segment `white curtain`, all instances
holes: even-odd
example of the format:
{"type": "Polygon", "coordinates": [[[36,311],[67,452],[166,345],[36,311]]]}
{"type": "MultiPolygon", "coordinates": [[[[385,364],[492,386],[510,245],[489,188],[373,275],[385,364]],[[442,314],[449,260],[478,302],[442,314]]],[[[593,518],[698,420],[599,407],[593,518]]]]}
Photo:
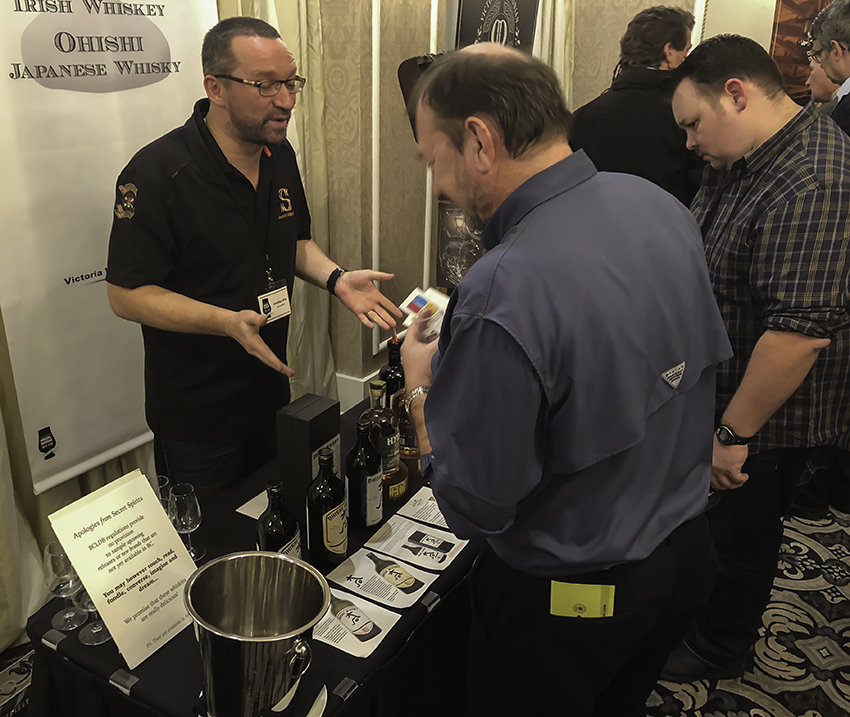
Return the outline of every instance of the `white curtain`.
{"type": "Polygon", "coordinates": [[[539,0],[538,12],[533,50],[533,55],[550,65],[555,71],[561,83],[569,108],[573,111],[572,98],[572,81],[574,61],[574,47],[575,8],[574,0],[539,0]]]}

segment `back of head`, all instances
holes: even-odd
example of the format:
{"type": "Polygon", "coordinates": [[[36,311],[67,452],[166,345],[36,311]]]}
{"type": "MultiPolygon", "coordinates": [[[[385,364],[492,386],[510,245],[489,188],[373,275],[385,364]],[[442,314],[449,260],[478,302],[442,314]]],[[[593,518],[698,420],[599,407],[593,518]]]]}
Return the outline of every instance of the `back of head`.
{"type": "Polygon", "coordinates": [[[413,118],[419,102],[433,111],[440,129],[450,137],[458,150],[462,150],[464,122],[470,116],[487,117],[494,123],[509,155],[517,159],[537,145],[557,139],[568,140],[572,121],[557,76],[549,66],[516,50],[478,45],[440,57],[419,81],[410,100],[408,108],[413,118]]]}
{"type": "Polygon", "coordinates": [[[280,39],[280,35],[276,29],[264,21],[249,17],[233,17],[221,21],[208,31],[204,38],[201,55],[203,75],[231,74],[236,66],[237,60],[232,50],[232,42],[234,38],[242,36],[275,39],[280,39]]]}
{"type": "Polygon", "coordinates": [[[727,80],[734,78],[749,82],[759,88],[770,100],[786,93],[785,83],[777,65],[767,52],[754,40],[739,35],[725,34],[713,37],[699,44],[673,73],[670,90],[673,91],[683,79],[689,79],[706,94],[718,95],[723,92],[727,80]]]}
{"type": "Polygon", "coordinates": [[[815,18],[811,31],[812,39],[818,41],[822,47],[827,48],[833,40],[850,47],[850,0],[835,0],[825,8],[815,18]]]}
{"type": "Polygon", "coordinates": [[[659,67],[665,59],[664,48],[669,42],[674,50],[684,50],[688,43],[694,24],[694,16],[689,12],[678,7],[656,6],[641,11],[629,23],[626,31],[620,41],[620,57],[615,74],[615,78],[625,67],[659,67]]]}

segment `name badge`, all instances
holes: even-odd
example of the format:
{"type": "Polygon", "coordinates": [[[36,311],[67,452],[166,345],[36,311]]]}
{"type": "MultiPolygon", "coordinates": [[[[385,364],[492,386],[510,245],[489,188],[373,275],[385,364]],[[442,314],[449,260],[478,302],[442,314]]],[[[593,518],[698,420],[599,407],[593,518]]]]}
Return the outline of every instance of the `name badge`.
{"type": "Polygon", "coordinates": [[[285,280],[282,280],[274,283],[272,288],[267,292],[258,295],[259,312],[263,314],[267,317],[267,323],[271,323],[277,320],[290,315],[291,311],[288,291],[285,280]]]}

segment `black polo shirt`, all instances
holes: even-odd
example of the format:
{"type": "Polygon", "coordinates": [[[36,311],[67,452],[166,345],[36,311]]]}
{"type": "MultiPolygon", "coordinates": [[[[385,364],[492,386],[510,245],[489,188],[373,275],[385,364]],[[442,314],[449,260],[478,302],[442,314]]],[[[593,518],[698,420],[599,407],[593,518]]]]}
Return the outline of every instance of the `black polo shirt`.
{"type": "MultiPolygon", "coordinates": [[[[310,239],[310,217],[294,153],[288,142],[262,151],[258,188],[228,162],[204,123],[210,102],[206,98],[196,103],[193,115],[185,124],[140,150],[119,176],[107,268],[107,282],[129,289],[152,284],[209,304],[237,311],[245,309],[258,310],[257,297],[267,284],[266,255],[275,280],[285,280],[292,296],[297,241],[310,239]]],[[[250,356],[233,338],[172,332],[144,326],[146,415],[150,428],[158,435],[172,440],[211,441],[244,437],[274,418],[274,412],[289,401],[289,380],[250,356]]],[[[265,326],[259,334],[280,359],[285,362],[289,318],[265,326]]]]}

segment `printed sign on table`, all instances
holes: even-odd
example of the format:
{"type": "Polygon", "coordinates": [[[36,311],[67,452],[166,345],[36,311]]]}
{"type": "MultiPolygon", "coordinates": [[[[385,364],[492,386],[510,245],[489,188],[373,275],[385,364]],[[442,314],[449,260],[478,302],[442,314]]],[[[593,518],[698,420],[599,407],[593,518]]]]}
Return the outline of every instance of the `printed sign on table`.
{"type": "Polygon", "coordinates": [[[397,514],[433,525],[448,530],[448,526],[439,508],[431,488],[426,486],[420,489],[408,502],[397,511],[397,514]]]}
{"type": "Polygon", "coordinates": [[[441,571],[451,563],[467,542],[459,539],[453,534],[419,524],[397,515],[390,518],[365,544],[365,548],[370,548],[402,559],[429,570],[441,571]]]}
{"type": "Polygon", "coordinates": [[[393,558],[377,554],[365,548],[349,557],[329,574],[327,578],[353,592],[385,605],[397,608],[404,608],[413,606],[437,576],[417,569],[393,558]]]}
{"type": "Polygon", "coordinates": [[[380,607],[371,602],[342,591],[331,589],[331,603],[327,613],[313,629],[313,639],[326,643],[357,657],[368,657],[383,640],[391,629],[400,618],[398,614],[380,607]]]}
{"type": "Polygon", "coordinates": [[[170,640],[191,622],[182,599],[183,585],[195,569],[195,565],[144,475],[136,470],[48,516],[55,532],[131,670],[170,640]]]}

